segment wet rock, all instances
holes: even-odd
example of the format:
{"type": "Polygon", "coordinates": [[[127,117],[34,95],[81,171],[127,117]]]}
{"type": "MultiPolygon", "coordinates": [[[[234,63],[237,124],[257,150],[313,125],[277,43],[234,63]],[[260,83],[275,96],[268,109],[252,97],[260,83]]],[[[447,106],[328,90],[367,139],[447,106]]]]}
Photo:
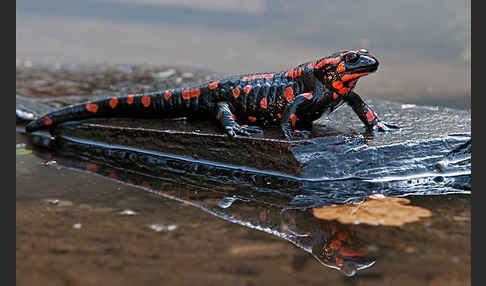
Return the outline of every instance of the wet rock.
{"type": "MultiPolygon", "coordinates": [[[[166,176],[168,171],[205,177],[223,183],[233,183],[258,186],[259,191],[271,190],[280,193],[299,192],[290,205],[294,207],[307,207],[324,198],[335,203],[362,200],[365,196],[375,193],[391,195],[438,193],[471,192],[471,112],[438,107],[417,106],[379,100],[368,100],[382,120],[397,123],[402,129],[388,133],[368,133],[350,107],[341,108],[326,118],[322,118],[314,123],[310,137],[304,140],[286,141],[279,127],[267,127],[261,136],[229,138],[215,121],[103,118],[65,123],[51,130],[56,137],[56,145],[43,132],[32,136],[33,142],[67,154],[159,176],[166,176]]],[[[129,91],[140,92],[146,91],[140,84],[151,86],[153,90],[191,85],[195,81],[208,78],[208,74],[196,70],[173,68],[177,74],[170,75],[170,81],[158,81],[152,75],[170,70],[166,67],[152,67],[132,66],[130,74],[111,67],[97,68],[84,67],[49,69],[39,67],[24,69],[20,65],[17,69],[18,89],[31,96],[37,92],[40,80],[46,85],[46,81],[52,83],[51,96],[33,101],[17,96],[17,109],[37,116],[51,109],[92,99],[97,99],[129,91]],[[69,80],[77,84],[78,94],[52,97],[58,86],[53,79],[69,80]],[[84,95],[87,91],[91,92],[89,97],[84,95]]]]}
{"type": "MultiPolygon", "coordinates": [[[[471,144],[470,127],[470,116],[469,112],[446,109],[433,110],[423,107],[412,109],[400,109],[400,104],[374,100],[370,103],[381,113],[381,118],[395,122],[402,127],[398,132],[370,134],[366,131],[353,113],[344,111],[333,114],[331,120],[321,119],[314,124],[311,137],[307,140],[289,141],[284,140],[279,128],[275,127],[266,128],[263,136],[228,138],[214,121],[201,121],[137,119],[94,119],[64,124],[55,129],[54,134],[61,137],[74,138],[186,157],[194,159],[253,168],[260,170],[277,172],[309,179],[340,179],[351,178],[391,180],[395,177],[416,177],[427,173],[444,179],[455,173],[470,173],[470,163],[451,165],[450,156],[464,145],[471,144]]],[[[471,153],[466,151],[462,157],[462,161],[469,160],[471,153]]],[[[423,184],[427,182],[411,182],[411,184],[423,184]]]]}

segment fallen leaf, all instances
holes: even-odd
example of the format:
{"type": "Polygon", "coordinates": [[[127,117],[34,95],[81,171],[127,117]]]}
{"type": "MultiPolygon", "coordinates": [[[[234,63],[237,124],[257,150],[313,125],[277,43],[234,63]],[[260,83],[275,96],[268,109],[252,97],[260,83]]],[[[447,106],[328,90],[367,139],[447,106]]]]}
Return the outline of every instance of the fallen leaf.
{"type": "Polygon", "coordinates": [[[420,207],[407,205],[410,201],[405,198],[386,197],[382,195],[373,195],[366,198],[364,202],[316,208],[313,209],[313,215],[319,219],[330,220],[336,220],[341,223],[346,224],[359,224],[361,223],[373,225],[400,226],[406,223],[416,221],[423,217],[428,217],[432,215],[431,211],[420,207]]]}

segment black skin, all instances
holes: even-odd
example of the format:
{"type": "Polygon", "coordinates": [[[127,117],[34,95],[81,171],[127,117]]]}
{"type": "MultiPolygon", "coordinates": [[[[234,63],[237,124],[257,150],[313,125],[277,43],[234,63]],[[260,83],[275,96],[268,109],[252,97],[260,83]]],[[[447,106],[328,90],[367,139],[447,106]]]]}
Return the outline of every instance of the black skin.
{"type": "Polygon", "coordinates": [[[334,58],[340,57],[340,61],[335,64],[329,64],[323,69],[314,70],[306,79],[306,83],[314,87],[311,99],[302,96],[298,96],[286,107],[281,123],[282,129],[288,139],[298,136],[305,136],[308,134],[301,132],[295,132],[295,126],[293,126],[290,118],[293,113],[304,123],[313,121],[321,117],[324,112],[330,113],[343,103],[348,104],[354,111],[369,131],[379,131],[384,132],[399,129],[397,125],[381,121],[369,105],[365,103],[361,97],[356,93],[352,91],[356,85],[357,77],[353,83],[349,81],[343,83],[343,87],[349,88],[349,92],[341,93],[333,86],[333,82],[340,81],[345,74],[352,75],[352,74],[369,73],[376,71],[379,62],[365,50],[361,49],[356,51],[348,51],[334,54],[329,57],[334,58]],[[345,68],[345,72],[338,72],[337,67],[342,62],[345,68]],[[368,112],[373,113],[373,118],[366,117],[368,112]],[[338,99],[332,99],[335,93],[339,94],[338,99]],[[342,56],[343,54],[352,55],[351,57],[342,56]]]}
{"type": "Polygon", "coordinates": [[[399,129],[396,125],[380,121],[374,111],[353,90],[359,78],[377,70],[378,61],[364,49],[339,52],[313,62],[306,63],[289,70],[276,73],[258,74],[235,76],[217,81],[200,84],[190,88],[180,88],[150,93],[119,97],[74,105],[48,114],[26,125],[27,132],[54,127],[63,122],[95,117],[140,117],[173,118],[178,117],[201,118],[213,117],[217,119],[229,136],[249,136],[253,133],[262,133],[261,127],[277,124],[281,126],[284,135],[288,140],[309,135],[307,131],[298,131],[295,126],[311,126],[313,122],[325,113],[330,113],[344,103],[348,103],[369,131],[388,131],[399,129]],[[116,104],[112,104],[115,98],[116,104]]]}

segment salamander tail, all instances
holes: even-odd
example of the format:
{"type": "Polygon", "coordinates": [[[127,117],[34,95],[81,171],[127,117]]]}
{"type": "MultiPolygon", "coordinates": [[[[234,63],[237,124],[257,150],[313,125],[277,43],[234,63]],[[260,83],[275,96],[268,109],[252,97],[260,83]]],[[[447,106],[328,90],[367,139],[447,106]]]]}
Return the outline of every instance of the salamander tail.
{"type": "Polygon", "coordinates": [[[52,127],[64,122],[73,121],[97,117],[122,117],[152,115],[159,113],[162,107],[158,104],[156,99],[159,94],[154,93],[152,94],[142,94],[136,95],[120,96],[94,101],[68,106],[64,108],[47,114],[29,123],[24,129],[28,132],[32,132],[52,127]]]}

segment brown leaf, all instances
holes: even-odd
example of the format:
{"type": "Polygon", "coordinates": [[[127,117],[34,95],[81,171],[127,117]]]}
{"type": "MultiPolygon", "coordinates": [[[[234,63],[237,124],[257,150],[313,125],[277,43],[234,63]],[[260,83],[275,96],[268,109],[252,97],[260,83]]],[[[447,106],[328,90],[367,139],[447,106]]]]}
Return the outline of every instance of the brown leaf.
{"type": "Polygon", "coordinates": [[[365,202],[331,206],[313,209],[314,216],[320,219],[329,220],[336,220],[341,223],[346,224],[355,224],[362,223],[374,225],[399,226],[409,222],[417,221],[421,217],[426,217],[431,216],[431,211],[420,207],[407,205],[410,201],[405,198],[386,197],[382,195],[373,195],[366,198],[365,202]]]}

